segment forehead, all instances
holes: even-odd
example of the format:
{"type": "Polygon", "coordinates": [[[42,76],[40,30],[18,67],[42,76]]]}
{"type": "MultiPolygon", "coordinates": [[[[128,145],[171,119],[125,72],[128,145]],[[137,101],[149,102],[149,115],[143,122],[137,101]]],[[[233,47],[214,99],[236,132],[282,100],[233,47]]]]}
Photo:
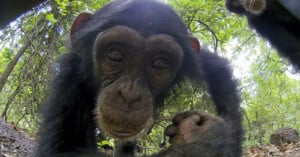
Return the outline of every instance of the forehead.
{"type": "Polygon", "coordinates": [[[133,29],[138,32],[141,36],[146,37],[150,36],[154,34],[165,34],[173,37],[181,46],[185,45],[188,41],[188,31],[186,27],[180,18],[173,9],[168,6],[154,1],[146,0],[136,0],[132,1],[128,0],[124,0],[120,1],[116,1],[108,4],[97,11],[93,14],[89,21],[85,22],[79,30],[75,32],[77,37],[77,40],[86,43],[83,45],[91,45],[94,41],[98,34],[104,31],[117,25],[123,25],[133,29]]]}
{"type": "Polygon", "coordinates": [[[147,36],[153,34],[167,34],[171,35],[176,34],[186,34],[187,30],[184,24],[174,11],[170,7],[160,3],[152,1],[138,0],[140,1],[118,1],[110,4],[95,12],[94,16],[92,20],[93,26],[101,29],[109,28],[115,25],[124,25],[136,30],[142,35],[147,36]]]}

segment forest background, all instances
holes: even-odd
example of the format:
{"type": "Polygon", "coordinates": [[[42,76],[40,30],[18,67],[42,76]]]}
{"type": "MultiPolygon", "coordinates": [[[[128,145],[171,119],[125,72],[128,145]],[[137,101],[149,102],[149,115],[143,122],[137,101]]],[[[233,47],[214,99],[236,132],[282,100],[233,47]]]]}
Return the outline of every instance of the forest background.
{"type": "MultiPolygon", "coordinates": [[[[228,59],[234,71],[234,75],[239,81],[239,88],[242,101],[241,105],[243,110],[243,125],[245,133],[244,147],[269,143],[270,134],[280,127],[290,127],[300,131],[300,74],[287,61],[279,57],[275,50],[263,39],[248,27],[246,19],[232,14],[227,11],[222,0],[165,0],[164,2],[172,6],[182,18],[189,29],[200,40],[201,45],[205,45],[213,52],[228,59]]],[[[54,0],[44,2],[12,22],[0,31],[0,118],[23,130],[31,136],[35,138],[40,118],[39,109],[51,91],[48,85],[57,72],[56,58],[67,51],[70,26],[76,15],[83,11],[92,12],[110,1],[108,0],[54,0]]],[[[151,153],[160,149],[158,145],[163,139],[163,130],[169,123],[172,116],[179,111],[195,109],[213,113],[214,109],[208,94],[201,88],[197,88],[187,80],[172,92],[166,102],[167,106],[161,111],[161,116],[155,123],[149,136],[141,139],[139,143],[143,153],[151,153]]],[[[103,136],[99,133],[99,147],[106,145],[113,146],[113,140],[103,136]]]]}

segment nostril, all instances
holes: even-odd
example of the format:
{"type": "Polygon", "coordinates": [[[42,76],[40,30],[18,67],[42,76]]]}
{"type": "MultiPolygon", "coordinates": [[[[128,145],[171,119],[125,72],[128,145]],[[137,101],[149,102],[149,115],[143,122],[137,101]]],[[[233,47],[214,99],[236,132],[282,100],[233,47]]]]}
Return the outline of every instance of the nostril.
{"type": "Polygon", "coordinates": [[[123,94],[122,90],[119,90],[118,92],[118,96],[122,98],[125,102],[127,101],[126,96],[123,94]]]}
{"type": "Polygon", "coordinates": [[[121,97],[122,100],[129,104],[132,104],[136,102],[141,100],[142,98],[141,94],[131,91],[127,91],[123,89],[122,91],[122,89],[117,92],[119,93],[117,93],[119,97],[121,97]]]}
{"type": "Polygon", "coordinates": [[[120,96],[122,96],[122,91],[120,89],[118,92],[119,97],[120,96]]]}
{"type": "Polygon", "coordinates": [[[140,101],[142,97],[141,94],[138,94],[137,101],[140,101]]]}

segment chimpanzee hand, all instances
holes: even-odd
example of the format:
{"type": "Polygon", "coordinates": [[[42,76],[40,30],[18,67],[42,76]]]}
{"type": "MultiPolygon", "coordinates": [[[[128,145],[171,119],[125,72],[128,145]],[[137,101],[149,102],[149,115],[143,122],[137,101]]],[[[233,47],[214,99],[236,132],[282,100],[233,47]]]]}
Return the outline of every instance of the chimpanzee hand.
{"type": "Polygon", "coordinates": [[[178,145],[191,143],[200,140],[203,142],[210,143],[213,141],[211,140],[222,138],[227,133],[224,133],[225,125],[224,121],[220,118],[206,113],[195,111],[187,111],[189,112],[185,112],[177,114],[173,119],[173,124],[169,125],[166,129],[165,131],[165,135],[170,137],[170,138],[169,142],[173,145],[178,145]]]}
{"type": "Polygon", "coordinates": [[[173,119],[173,123],[166,128],[165,133],[166,136],[169,136],[169,141],[171,144],[170,148],[161,154],[161,156],[168,157],[186,157],[184,156],[191,157],[223,157],[232,156],[226,151],[229,145],[229,148],[231,141],[229,138],[230,132],[227,125],[224,120],[216,116],[211,115],[206,113],[195,111],[188,111],[181,113],[177,114],[173,119]]]}

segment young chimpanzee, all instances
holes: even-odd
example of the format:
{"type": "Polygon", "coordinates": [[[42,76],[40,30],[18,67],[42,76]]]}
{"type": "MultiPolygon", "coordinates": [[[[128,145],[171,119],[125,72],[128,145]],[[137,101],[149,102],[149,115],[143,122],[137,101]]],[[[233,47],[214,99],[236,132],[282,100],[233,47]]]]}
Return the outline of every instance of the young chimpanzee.
{"type": "Polygon", "coordinates": [[[165,150],[152,155],[158,157],[239,157],[241,153],[241,143],[242,135],[241,118],[237,88],[227,61],[200,48],[198,40],[192,37],[179,17],[170,7],[154,1],[144,0],[121,0],[112,2],[94,13],[82,13],[74,20],[71,30],[71,42],[73,47],[71,51],[63,56],[60,61],[60,72],[53,82],[53,92],[43,109],[43,117],[36,157],[97,157],[102,157],[107,155],[97,151],[95,136],[96,125],[100,127],[102,132],[115,139],[117,144],[114,156],[133,157],[135,148],[135,139],[149,130],[153,119],[153,115],[162,104],[164,99],[168,92],[186,77],[193,81],[206,84],[216,107],[219,117],[196,111],[191,111],[180,113],[175,116],[171,125],[166,128],[165,135],[170,137],[171,147],[165,150]]]}
{"type": "Polygon", "coordinates": [[[261,36],[265,38],[278,50],[280,54],[289,59],[293,65],[300,69],[300,11],[300,1],[296,0],[226,0],[226,6],[228,10],[238,14],[246,16],[250,27],[253,27],[261,36]]]}

